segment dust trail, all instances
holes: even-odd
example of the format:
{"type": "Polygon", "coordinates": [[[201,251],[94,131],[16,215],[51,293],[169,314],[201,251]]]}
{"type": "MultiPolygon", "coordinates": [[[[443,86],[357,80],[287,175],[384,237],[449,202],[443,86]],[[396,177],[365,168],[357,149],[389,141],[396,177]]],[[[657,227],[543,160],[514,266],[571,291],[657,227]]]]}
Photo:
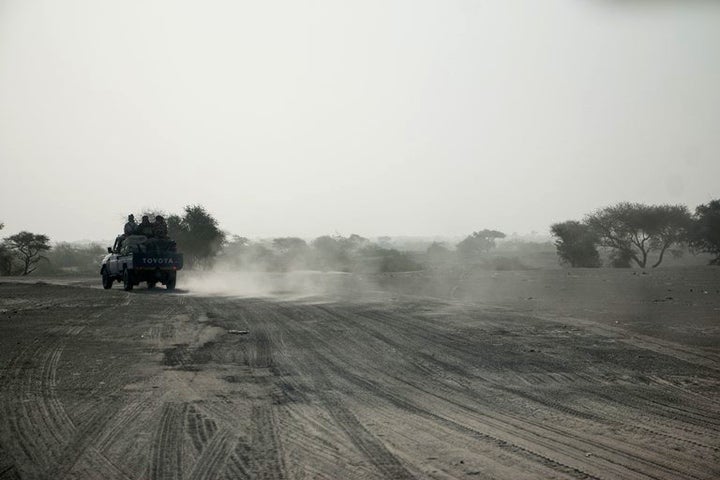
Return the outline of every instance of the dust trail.
{"type": "Polygon", "coordinates": [[[330,297],[351,297],[361,299],[377,291],[378,287],[367,277],[341,272],[296,271],[283,273],[249,272],[205,271],[203,272],[185,272],[178,284],[190,294],[203,295],[243,297],[265,297],[291,301],[310,301],[330,297]]]}

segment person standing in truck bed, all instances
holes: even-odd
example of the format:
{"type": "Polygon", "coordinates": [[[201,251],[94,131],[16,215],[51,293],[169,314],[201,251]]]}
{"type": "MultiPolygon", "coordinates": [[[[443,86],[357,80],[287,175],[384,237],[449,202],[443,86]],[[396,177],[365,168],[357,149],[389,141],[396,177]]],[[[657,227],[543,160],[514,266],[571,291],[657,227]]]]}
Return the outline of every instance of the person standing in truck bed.
{"type": "Polygon", "coordinates": [[[161,215],[157,215],[154,222],[152,224],[153,234],[156,238],[163,239],[167,239],[168,235],[168,228],[166,223],[164,219],[161,215]]]}
{"type": "Polygon", "coordinates": [[[141,222],[136,229],[135,232],[136,235],[143,235],[149,238],[153,236],[153,225],[151,224],[147,215],[143,215],[141,222]]]}
{"type": "Polygon", "coordinates": [[[124,235],[127,236],[132,235],[134,234],[137,227],[137,223],[136,222],[133,214],[129,214],[131,215],[128,215],[128,221],[124,226],[124,235]]]}

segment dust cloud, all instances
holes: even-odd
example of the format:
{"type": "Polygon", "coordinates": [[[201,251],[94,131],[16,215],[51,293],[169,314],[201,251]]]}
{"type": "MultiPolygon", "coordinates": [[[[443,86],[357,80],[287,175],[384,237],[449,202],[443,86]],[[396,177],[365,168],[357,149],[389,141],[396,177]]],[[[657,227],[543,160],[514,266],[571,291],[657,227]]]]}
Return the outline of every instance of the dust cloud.
{"type": "Polygon", "coordinates": [[[206,271],[187,271],[178,283],[181,288],[191,295],[257,298],[270,298],[281,301],[320,302],[335,298],[346,300],[355,299],[362,300],[379,293],[379,285],[367,276],[363,276],[342,272],[297,271],[285,272],[239,271],[230,271],[219,268],[206,271]]]}

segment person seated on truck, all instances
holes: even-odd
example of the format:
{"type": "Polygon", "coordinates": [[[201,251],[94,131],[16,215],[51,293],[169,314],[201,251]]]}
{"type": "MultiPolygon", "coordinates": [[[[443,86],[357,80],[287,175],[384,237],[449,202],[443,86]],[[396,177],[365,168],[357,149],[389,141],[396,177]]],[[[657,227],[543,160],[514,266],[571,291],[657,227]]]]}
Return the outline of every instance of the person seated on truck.
{"type": "Polygon", "coordinates": [[[133,214],[129,214],[131,215],[128,215],[128,221],[124,226],[124,235],[127,236],[132,235],[134,234],[137,227],[137,223],[136,222],[133,214]]]}
{"type": "Polygon", "coordinates": [[[116,253],[120,251],[122,245],[127,235],[123,234],[116,237],[114,244],[112,248],[112,251],[116,253]]]}
{"type": "Polygon", "coordinates": [[[141,223],[137,227],[135,231],[135,235],[143,235],[149,238],[153,236],[153,227],[149,220],[149,218],[146,214],[142,218],[141,223]]]}
{"type": "Polygon", "coordinates": [[[153,229],[153,233],[156,238],[163,239],[168,239],[168,228],[166,223],[164,219],[161,215],[157,215],[154,222],[152,224],[153,229]]]}

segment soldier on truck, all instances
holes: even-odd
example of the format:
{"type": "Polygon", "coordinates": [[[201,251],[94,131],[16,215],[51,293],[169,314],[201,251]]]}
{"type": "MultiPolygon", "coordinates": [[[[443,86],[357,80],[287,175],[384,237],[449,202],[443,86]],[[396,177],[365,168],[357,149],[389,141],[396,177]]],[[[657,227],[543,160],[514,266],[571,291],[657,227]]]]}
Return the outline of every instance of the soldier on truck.
{"type": "Polygon", "coordinates": [[[154,222],[152,223],[153,235],[157,238],[162,239],[166,239],[168,236],[168,228],[163,217],[161,215],[157,215],[154,222]]]}
{"type": "Polygon", "coordinates": [[[153,227],[149,220],[149,218],[147,215],[143,215],[141,223],[137,227],[135,231],[135,235],[143,235],[147,237],[153,237],[153,227]]]}
{"type": "Polygon", "coordinates": [[[124,226],[124,235],[126,236],[133,235],[137,227],[137,223],[136,222],[133,214],[129,214],[131,215],[128,215],[128,221],[124,226]]]}

